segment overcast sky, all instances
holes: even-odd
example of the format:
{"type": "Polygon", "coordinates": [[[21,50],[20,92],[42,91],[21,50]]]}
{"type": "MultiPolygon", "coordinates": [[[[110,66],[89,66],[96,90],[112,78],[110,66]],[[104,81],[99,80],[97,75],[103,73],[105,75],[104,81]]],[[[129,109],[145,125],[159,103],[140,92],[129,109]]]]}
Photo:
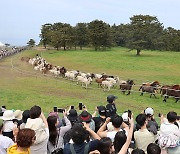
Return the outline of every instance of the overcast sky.
{"type": "Polygon", "coordinates": [[[46,23],[54,23],[59,22],[68,23],[73,26],[80,22],[88,22],[92,21],[96,19],[101,20],[111,25],[124,23],[125,24],[130,22],[129,18],[135,15],[140,15],[138,14],[157,16],[160,22],[166,27],[172,27],[176,29],[180,29],[180,0],[1,0],[0,5],[1,5],[0,10],[0,42],[5,43],[9,43],[12,45],[26,45],[30,38],[34,39],[38,43],[40,39],[39,37],[41,26],[46,23]]]}

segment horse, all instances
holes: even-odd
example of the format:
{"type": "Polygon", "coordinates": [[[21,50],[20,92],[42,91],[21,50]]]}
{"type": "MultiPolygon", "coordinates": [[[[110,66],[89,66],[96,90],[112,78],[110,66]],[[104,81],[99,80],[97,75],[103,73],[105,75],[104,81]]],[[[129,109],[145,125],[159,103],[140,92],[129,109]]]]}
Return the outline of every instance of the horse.
{"type": "Polygon", "coordinates": [[[177,100],[175,102],[177,103],[179,99],[180,101],[180,85],[174,85],[172,86],[167,87],[164,89],[162,90],[166,90],[163,92],[165,92],[163,102],[166,102],[167,101],[167,97],[168,99],[170,95],[171,96],[175,98],[177,100]]]}
{"type": "Polygon", "coordinates": [[[98,82],[98,88],[99,86],[102,87],[102,81],[103,81],[107,80],[104,78],[100,79],[98,78],[94,81],[96,81],[97,84],[98,82]]]}
{"type": "Polygon", "coordinates": [[[61,74],[64,78],[65,76],[65,72],[66,74],[67,70],[65,67],[61,67],[63,68],[60,68],[60,76],[61,74]]]}
{"type": "Polygon", "coordinates": [[[141,89],[141,93],[140,96],[143,96],[143,93],[146,92],[150,93],[150,98],[151,98],[153,94],[155,98],[156,97],[155,94],[155,90],[157,93],[158,88],[160,85],[159,81],[155,81],[151,83],[143,83],[141,87],[139,88],[139,92],[141,89]]]}
{"type": "Polygon", "coordinates": [[[134,81],[133,80],[129,80],[129,79],[125,82],[127,83],[124,83],[120,84],[120,88],[124,95],[126,91],[128,91],[127,95],[129,95],[131,90],[132,86],[135,85],[134,81]]]}

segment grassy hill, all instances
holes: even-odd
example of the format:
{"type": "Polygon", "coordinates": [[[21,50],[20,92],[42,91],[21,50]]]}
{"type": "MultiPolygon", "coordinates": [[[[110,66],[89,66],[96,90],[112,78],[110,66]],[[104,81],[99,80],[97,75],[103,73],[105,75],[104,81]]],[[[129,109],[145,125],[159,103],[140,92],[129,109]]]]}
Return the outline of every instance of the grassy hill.
{"type": "Polygon", "coordinates": [[[180,84],[180,53],[177,52],[143,51],[141,56],[136,56],[134,51],[128,52],[128,49],[124,48],[113,48],[108,51],[94,51],[90,49],[81,50],[66,51],[46,50],[48,51],[34,50],[30,50],[7,58],[0,61],[0,105],[6,105],[8,108],[19,109],[23,110],[32,107],[35,103],[41,106],[45,112],[49,112],[55,106],[66,108],[70,105],[74,104],[77,108],[79,102],[83,102],[88,108],[91,113],[94,111],[95,106],[102,104],[102,105],[106,105],[106,95],[113,94],[119,97],[116,101],[118,110],[121,114],[125,110],[130,109],[136,114],[148,107],[153,107],[157,116],[159,112],[164,114],[171,110],[173,110],[180,114],[180,100],[177,104],[173,98],[168,99],[167,103],[162,102],[161,96],[157,94],[157,98],[149,98],[149,94],[144,94],[144,96],[139,96],[140,94],[138,91],[140,84],[144,82],[157,80],[162,84],[180,84]],[[77,83],[60,78],[56,79],[49,74],[47,76],[43,76],[40,72],[36,71],[27,63],[20,61],[21,57],[33,57],[38,53],[50,63],[54,65],[64,66],[69,70],[78,70],[86,72],[101,73],[105,72],[106,74],[117,75],[121,80],[133,79],[136,84],[133,89],[134,91],[130,96],[124,95],[121,92],[118,88],[113,89],[108,92],[103,92],[103,90],[97,87],[97,85],[94,81],[88,90],[87,90],[76,84],[77,83]]]}

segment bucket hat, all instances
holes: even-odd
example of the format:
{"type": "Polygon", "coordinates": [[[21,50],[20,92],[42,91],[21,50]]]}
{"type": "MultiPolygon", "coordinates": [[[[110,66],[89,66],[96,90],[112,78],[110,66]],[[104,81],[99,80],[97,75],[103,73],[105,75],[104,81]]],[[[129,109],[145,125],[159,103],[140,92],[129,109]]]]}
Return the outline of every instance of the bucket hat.
{"type": "Polygon", "coordinates": [[[7,110],[3,113],[3,117],[2,115],[1,119],[6,120],[11,120],[15,119],[14,115],[12,110],[7,110]]]}

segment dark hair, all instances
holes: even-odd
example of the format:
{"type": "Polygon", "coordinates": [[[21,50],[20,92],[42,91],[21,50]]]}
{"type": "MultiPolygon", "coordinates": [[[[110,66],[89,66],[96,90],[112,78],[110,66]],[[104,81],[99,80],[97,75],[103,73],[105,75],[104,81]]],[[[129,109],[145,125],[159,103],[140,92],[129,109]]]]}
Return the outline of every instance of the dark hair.
{"type": "Polygon", "coordinates": [[[146,119],[146,115],[144,114],[139,114],[136,118],[136,120],[137,124],[138,124],[142,127],[145,123],[146,119]]]}
{"type": "Polygon", "coordinates": [[[177,113],[175,112],[170,112],[167,114],[167,118],[169,122],[175,122],[177,118],[177,113]]]}
{"type": "Polygon", "coordinates": [[[108,137],[104,137],[100,139],[98,146],[98,151],[102,154],[110,154],[110,149],[112,146],[112,142],[110,138],[108,137]]]}
{"type": "Polygon", "coordinates": [[[84,142],[88,137],[89,139],[89,132],[82,127],[84,126],[80,123],[75,123],[72,128],[71,132],[70,136],[71,134],[72,139],[75,144],[80,144],[84,142]]]}
{"type": "Polygon", "coordinates": [[[17,141],[17,146],[20,147],[29,148],[33,143],[33,138],[35,138],[35,131],[31,129],[27,128],[19,130],[18,135],[17,133],[16,143],[17,141]]]}
{"type": "Polygon", "coordinates": [[[125,133],[125,130],[121,131],[120,131],[116,133],[114,140],[114,144],[115,152],[118,153],[121,149],[122,147],[125,143],[127,139],[127,137],[125,133]]]}
{"type": "Polygon", "coordinates": [[[146,153],[142,150],[137,148],[133,150],[131,154],[144,154],[146,153]]]}
{"type": "Polygon", "coordinates": [[[57,117],[55,116],[49,116],[47,119],[49,130],[49,140],[54,146],[56,143],[56,139],[58,134],[57,131],[55,124],[57,123],[57,117]]]}
{"type": "Polygon", "coordinates": [[[154,143],[150,143],[147,147],[147,154],[161,154],[161,150],[159,146],[158,145],[154,143]]]}
{"type": "Polygon", "coordinates": [[[119,128],[121,125],[123,121],[122,117],[118,115],[113,115],[115,116],[112,116],[111,120],[112,124],[115,128],[119,128]]]}
{"type": "Polygon", "coordinates": [[[30,110],[30,118],[32,119],[39,118],[41,114],[41,108],[40,107],[35,105],[36,106],[33,106],[30,110]]]}
{"type": "Polygon", "coordinates": [[[29,110],[25,110],[22,115],[22,119],[23,123],[26,123],[28,118],[30,118],[30,111],[29,110]]]}

